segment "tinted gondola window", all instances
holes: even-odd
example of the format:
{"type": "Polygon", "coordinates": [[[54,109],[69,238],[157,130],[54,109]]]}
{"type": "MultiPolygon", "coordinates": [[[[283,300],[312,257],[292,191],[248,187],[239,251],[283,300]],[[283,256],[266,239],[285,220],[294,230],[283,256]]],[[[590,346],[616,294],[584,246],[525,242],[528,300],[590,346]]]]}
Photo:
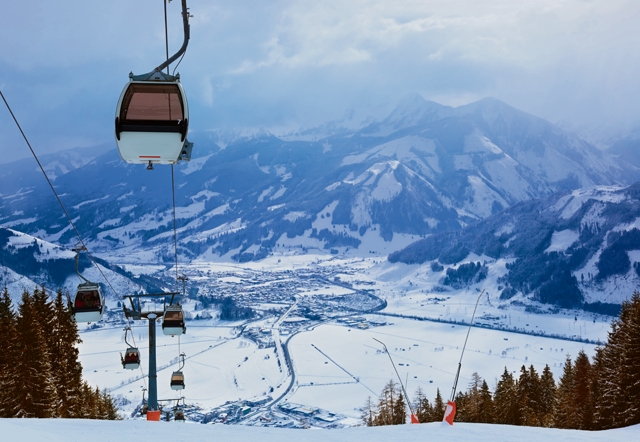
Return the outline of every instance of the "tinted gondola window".
{"type": "Polygon", "coordinates": [[[76,297],[75,304],[75,308],[100,308],[100,299],[99,295],[97,291],[79,291],[76,297]]]}
{"type": "Polygon", "coordinates": [[[124,122],[149,121],[170,122],[168,121],[177,122],[183,120],[183,105],[179,88],[176,84],[140,84],[132,83],[129,87],[125,95],[122,105],[120,119],[124,122]]]}
{"type": "Polygon", "coordinates": [[[165,321],[180,322],[182,321],[182,312],[178,311],[167,311],[165,315],[165,321]]]}

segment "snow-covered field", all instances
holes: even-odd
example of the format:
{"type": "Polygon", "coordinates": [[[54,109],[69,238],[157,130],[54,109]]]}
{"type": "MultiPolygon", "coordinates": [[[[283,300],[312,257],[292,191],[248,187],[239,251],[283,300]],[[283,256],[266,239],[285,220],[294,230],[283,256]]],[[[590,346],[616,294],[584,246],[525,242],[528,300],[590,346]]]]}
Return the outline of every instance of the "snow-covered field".
{"type": "Polygon", "coordinates": [[[583,442],[626,441],[636,440],[640,435],[640,426],[596,432],[479,424],[456,424],[452,427],[441,423],[382,427],[311,431],[288,429],[222,425],[207,425],[136,421],[118,421],[10,419],[0,419],[0,430],[4,440],[31,442],[111,442],[117,439],[138,440],[163,440],[196,442],[213,440],[228,442],[258,441],[263,442],[298,442],[302,438],[307,442],[386,442],[390,440],[402,440],[406,442],[431,440],[492,442],[503,441],[536,442],[543,440],[554,440],[583,442]]]}

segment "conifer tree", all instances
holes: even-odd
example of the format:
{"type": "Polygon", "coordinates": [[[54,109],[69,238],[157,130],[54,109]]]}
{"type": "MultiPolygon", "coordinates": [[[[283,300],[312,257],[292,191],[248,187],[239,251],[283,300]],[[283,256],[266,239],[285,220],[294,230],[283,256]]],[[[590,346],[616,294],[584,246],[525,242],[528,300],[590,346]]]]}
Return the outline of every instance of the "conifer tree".
{"type": "Polygon", "coordinates": [[[375,406],[372,401],[370,395],[364,405],[360,410],[361,414],[360,413],[360,418],[364,425],[369,426],[374,426],[375,417],[376,415],[375,410],[375,406]]]}
{"type": "Polygon", "coordinates": [[[575,411],[575,423],[577,429],[588,430],[592,429],[594,416],[592,399],[591,394],[591,365],[587,356],[582,349],[576,358],[574,372],[573,400],[576,406],[575,411]]]}
{"type": "Polygon", "coordinates": [[[13,308],[13,304],[8,292],[6,285],[0,299],[0,343],[2,343],[2,351],[0,351],[0,418],[10,418],[15,416],[18,411],[16,371],[16,366],[18,354],[16,330],[16,316],[13,308]]]}
{"type": "Polygon", "coordinates": [[[57,416],[65,418],[81,417],[82,413],[80,408],[82,404],[80,399],[82,382],[82,367],[78,359],[79,353],[77,345],[82,342],[79,337],[77,325],[68,309],[61,290],[58,290],[56,298],[53,304],[53,337],[51,345],[52,363],[54,370],[53,377],[58,393],[58,405],[57,416]]]}
{"type": "Polygon", "coordinates": [[[557,392],[558,406],[554,421],[554,426],[558,428],[563,428],[567,429],[576,428],[577,424],[575,413],[576,405],[574,399],[574,368],[570,356],[567,356],[563,369],[563,374],[560,379],[557,392]]]}
{"type": "Polygon", "coordinates": [[[495,388],[494,396],[495,422],[499,424],[514,425],[519,425],[520,423],[518,398],[516,392],[516,384],[512,374],[505,367],[504,371],[495,388]]]}
{"type": "Polygon", "coordinates": [[[22,296],[18,311],[18,315],[16,324],[18,347],[21,351],[16,364],[17,397],[20,405],[16,417],[28,417],[43,418],[52,417],[55,412],[55,389],[52,382],[48,355],[46,349],[46,341],[43,335],[34,305],[34,298],[25,290],[22,296]]]}
{"type": "Polygon", "coordinates": [[[439,422],[444,419],[445,408],[445,404],[440,393],[439,388],[437,388],[437,392],[435,400],[434,399],[432,421],[439,422]]]}
{"type": "Polygon", "coordinates": [[[480,399],[480,407],[479,418],[478,422],[483,423],[494,423],[494,406],[492,396],[487,383],[484,379],[479,393],[480,399]]]}
{"type": "Polygon", "coordinates": [[[401,425],[406,423],[406,403],[402,393],[398,392],[396,401],[393,403],[393,407],[392,414],[393,425],[401,425]]]}
{"type": "Polygon", "coordinates": [[[425,423],[434,421],[433,416],[433,408],[430,402],[423,392],[420,386],[416,392],[416,396],[414,402],[414,407],[416,415],[420,423],[425,423]]]}
{"type": "Polygon", "coordinates": [[[556,388],[552,373],[549,365],[546,365],[543,371],[540,381],[540,422],[543,427],[551,427],[553,423],[553,418],[556,408],[556,388]]]}

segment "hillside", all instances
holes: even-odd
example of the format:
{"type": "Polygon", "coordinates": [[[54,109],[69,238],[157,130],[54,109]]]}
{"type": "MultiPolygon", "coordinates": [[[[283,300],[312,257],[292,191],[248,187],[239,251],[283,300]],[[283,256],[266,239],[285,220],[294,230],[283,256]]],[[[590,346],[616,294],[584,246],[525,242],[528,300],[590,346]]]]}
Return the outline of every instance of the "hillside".
{"type": "Polygon", "coordinates": [[[501,301],[526,299],[568,308],[583,308],[604,313],[615,313],[615,308],[635,290],[640,282],[640,182],[627,187],[595,187],[572,191],[561,191],[546,198],[523,202],[462,230],[434,235],[414,243],[389,256],[389,261],[410,264],[423,264],[430,262],[433,270],[442,265],[451,266],[442,281],[446,285],[469,285],[486,276],[493,264],[482,270],[479,261],[475,268],[457,266],[471,254],[492,261],[501,260],[506,269],[498,279],[501,301]]]}
{"type": "MultiPolygon", "coordinates": [[[[455,230],[523,201],[547,196],[556,191],[596,185],[628,185],[639,178],[638,167],[602,151],[551,124],[492,98],[455,108],[428,102],[417,94],[406,98],[385,118],[361,128],[341,129],[313,142],[289,137],[279,138],[264,132],[237,139],[231,144],[212,145],[215,138],[206,134],[193,134],[197,143],[192,162],[174,167],[181,260],[212,259],[223,255],[240,262],[258,260],[279,250],[304,251],[316,249],[323,253],[384,254],[400,249],[421,236],[455,230]]],[[[62,168],[60,159],[48,158],[44,167],[53,172],[54,184],[81,232],[89,239],[92,249],[120,260],[147,262],[169,262],[173,259],[171,169],[159,166],[152,172],[122,162],[114,149],[99,156],[89,155],[62,168]]],[[[75,239],[60,216],[60,209],[34,163],[31,171],[21,165],[19,181],[9,165],[1,177],[14,183],[2,188],[0,215],[3,225],[55,243],[70,245],[75,239]]]]}

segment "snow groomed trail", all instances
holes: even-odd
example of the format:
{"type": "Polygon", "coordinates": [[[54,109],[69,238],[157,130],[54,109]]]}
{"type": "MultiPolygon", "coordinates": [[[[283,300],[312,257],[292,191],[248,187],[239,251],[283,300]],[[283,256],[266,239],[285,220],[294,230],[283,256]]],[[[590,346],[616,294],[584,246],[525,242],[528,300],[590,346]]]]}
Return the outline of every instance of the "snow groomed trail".
{"type": "Polygon", "coordinates": [[[453,427],[440,423],[364,428],[354,428],[313,431],[309,430],[253,427],[217,424],[211,425],[168,422],[149,422],[140,420],[104,421],[65,419],[0,419],[0,433],[5,441],[38,442],[112,442],[116,440],[168,440],[174,442],[209,442],[213,440],[220,442],[242,442],[246,441],[275,442],[298,442],[302,439],[306,442],[387,442],[391,440],[401,440],[405,442],[423,442],[427,440],[474,442],[499,442],[503,441],[534,442],[545,440],[556,440],[566,442],[640,441],[640,425],[619,429],[594,432],[583,431],[497,425],[456,423],[453,427]]]}

